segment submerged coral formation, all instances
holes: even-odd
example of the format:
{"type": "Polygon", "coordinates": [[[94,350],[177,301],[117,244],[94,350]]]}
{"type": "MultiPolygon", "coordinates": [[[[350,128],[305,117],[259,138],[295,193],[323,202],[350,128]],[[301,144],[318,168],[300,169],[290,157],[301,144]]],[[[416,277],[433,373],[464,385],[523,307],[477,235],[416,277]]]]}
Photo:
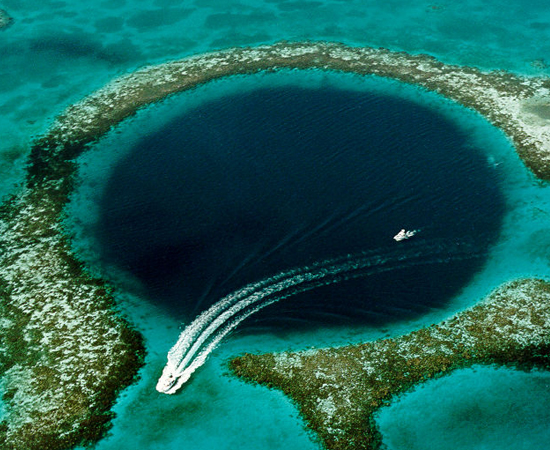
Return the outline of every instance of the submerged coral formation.
{"type": "Polygon", "coordinates": [[[381,438],[372,415],[395,396],[428,379],[448,374],[454,370],[478,364],[497,364],[529,369],[534,367],[550,369],[550,284],[539,280],[521,280],[500,288],[484,302],[442,323],[399,337],[339,348],[312,350],[303,352],[242,356],[231,361],[230,365],[235,374],[249,380],[280,389],[295,401],[311,429],[317,432],[324,446],[331,450],[379,449],[381,445],[381,438]]]}
{"type": "MultiPolygon", "coordinates": [[[[473,68],[445,65],[426,55],[413,56],[381,49],[349,47],[330,43],[280,43],[275,45],[225,50],[149,67],[118,79],[69,108],[57,119],[48,133],[33,144],[26,183],[0,210],[0,320],[2,388],[5,406],[5,419],[0,425],[0,441],[3,449],[59,449],[100,438],[109,424],[109,411],[118,391],[132,381],[143,359],[143,345],[138,334],[116,313],[112,296],[104,283],[87,275],[81,263],[74,257],[60,224],[77,167],[73,160],[110,128],[146,105],[167,96],[225,76],[281,69],[322,69],[388,77],[434,90],[480,112],[509,135],[523,160],[539,177],[550,180],[550,127],[544,106],[550,93],[550,82],[544,78],[526,78],[502,72],[482,72],[473,68]]],[[[545,284],[527,281],[507,288],[497,296],[509,298],[497,310],[486,305],[456,318],[447,325],[420,331],[408,337],[340,350],[326,350],[310,355],[247,357],[232,366],[242,374],[266,383],[297,385],[290,393],[297,402],[304,402],[303,413],[331,448],[351,448],[335,446],[344,441],[341,434],[353,439],[365,432],[370,412],[398,390],[473,359],[506,362],[520,358],[535,361],[547,336],[548,320],[540,308],[547,299],[545,284]],[[394,370],[401,377],[372,391],[367,409],[344,395],[356,388],[345,375],[358,374],[361,387],[381,373],[394,370]],[[287,362],[296,359],[304,379],[281,376],[275,379],[256,377],[255,373],[286,373],[287,362]],[[492,313],[513,308],[525,301],[510,319],[492,313]],[[320,373],[308,391],[301,383],[311,377],[307,370],[320,373]],[[418,359],[405,358],[404,351],[416,354],[418,359]],[[280,372],[268,368],[270,364],[282,368],[280,372]],[[435,353],[422,351],[429,344],[435,353]],[[322,432],[323,423],[332,424],[322,432]],[[480,347],[480,339],[490,342],[480,347]]]]}
{"type": "Polygon", "coordinates": [[[0,9],[0,29],[5,28],[12,24],[13,20],[5,10],[0,9]]]}

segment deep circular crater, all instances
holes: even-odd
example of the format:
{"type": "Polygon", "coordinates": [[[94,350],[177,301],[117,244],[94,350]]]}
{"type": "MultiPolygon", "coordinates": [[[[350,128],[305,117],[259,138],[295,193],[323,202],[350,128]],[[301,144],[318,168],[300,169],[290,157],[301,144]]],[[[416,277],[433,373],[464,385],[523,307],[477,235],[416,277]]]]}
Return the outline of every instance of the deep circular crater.
{"type": "Polygon", "coordinates": [[[101,215],[96,231],[103,261],[135,276],[150,299],[186,321],[224,296],[255,281],[331,258],[361,254],[374,258],[372,268],[382,263],[384,271],[369,270],[359,277],[319,287],[279,301],[253,316],[247,323],[284,327],[314,326],[355,322],[378,324],[416,317],[432,308],[444,306],[482,266],[489,246],[497,238],[505,206],[496,169],[464,129],[430,107],[393,95],[333,87],[282,86],[253,89],[205,102],[138,141],[130,153],[116,165],[101,200],[101,215]],[[420,230],[412,239],[397,243],[392,237],[402,228],[420,230]]]}

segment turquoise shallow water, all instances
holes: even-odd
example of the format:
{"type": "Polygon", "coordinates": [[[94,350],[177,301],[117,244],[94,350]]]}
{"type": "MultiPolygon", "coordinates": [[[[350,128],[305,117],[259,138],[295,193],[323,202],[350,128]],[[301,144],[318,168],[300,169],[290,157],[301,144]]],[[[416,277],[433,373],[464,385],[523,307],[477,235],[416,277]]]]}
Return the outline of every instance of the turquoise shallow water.
{"type": "MultiPolygon", "coordinates": [[[[345,1],[200,1],[183,3],[169,0],[151,0],[138,3],[126,0],[40,1],[2,0],[0,4],[15,18],[14,26],[0,32],[0,194],[8,193],[21,178],[30,140],[45,130],[54,116],[113,77],[147,64],[229,46],[275,42],[282,39],[332,39],[355,45],[371,45],[417,53],[427,52],[447,62],[534,74],[548,74],[544,59],[550,42],[550,12],[546,2],[505,2],[471,0],[466,2],[345,1]]],[[[115,409],[118,415],[111,436],[97,445],[98,449],[140,448],[247,449],[317,449],[305,432],[294,407],[278,393],[246,385],[224,375],[226,360],[239,352],[280,350],[347,343],[401,333],[439,320],[475,302],[499,284],[517,276],[549,276],[550,210],[548,190],[527,173],[502,134],[474,115],[420,91],[370,79],[368,89],[393,90],[427,104],[455,120],[486,144],[486,158],[507,181],[507,212],[501,236],[484,269],[445,309],[436,309],[414,321],[383,328],[337,328],[310,334],[258,330],[257,334],[238,334],[212,356],[180,396],[170,397],[157,394],[153,388],[169,348],[173,344],[181,325],[157,308],[120,290],[120,303],[146,337],[149,354],[141,382],[125,391],[115,409]]],[[[516,419],[496,425],[491,410],[507,418],[507,407],[501,401],[508,389],[513,389],[516,403],[533,407],[522,416],[529,425],[514,428],[525,449],[548,447],[549,436],[537,426],[549,418],[540,406],[547,404],[547,389],[540,376],[501,371],[494,376],[479,369],[478,375],[468,373],[446,378],[444,395],[454,399],[483,379],[490,380],[486,389],[495,395],[480,395],[480,418],[496,431],[486,434],[483,449],[502,449],[500,433],[516,419]]],[[[444,443],[448,425],[454,423],[473,431],[477,425],[459,415],[467,406],[449,402],[441,405],[446,422],[435,420],[412,434],[410,424],[392,434],[390,425],[402,415],[411,417],[416,407],[432,403],[431,386],[420,400],[384,413],[388,440],[396,448],[431,448],[429,442],[444,443]]],[[[85,230],[93,225],[96,200],[115,160],[92,153],[84,157],[83,185],[71,212],[78,250],[89,260],[93,260],[85,230]]],[[[186,96],[185,103],[175,98],[164,103],[166,109],[151,108],[139,114],[153,129],[173,114],[221,94],[246,89],[246,79],[232,81],[215,83],[186,96]]],[[[301,77],[286,73],[293,83],[323,83],[323,76],[301,77]]],[[[366,88],[356,77],[343,77],[337,82],[350,88],[366,88]]],[[[135,133],[142,131],[139,119],[122,125],[135,133]]],[[[126,147],[117,145],[117,157],[123,157],[126,147]]],[[[270,85],[283,81],[272,77],[265,80],[270,85]]]]}
{"type": "Polygon", "coordinates": [[[550,372],[535,372],[529,373],[478,366],[471,369],[464,369],[441,379],[428,382],[381,411],[377,420],[385,439],[388,450],[417,449],[445,450],[451,447],[456,450],[510,448],[525,450],[547,448],[550,438],[550,412],[547,407],[550,400],[550,372]],[[425,440],[429,435],[429,445],[425,440]]]}

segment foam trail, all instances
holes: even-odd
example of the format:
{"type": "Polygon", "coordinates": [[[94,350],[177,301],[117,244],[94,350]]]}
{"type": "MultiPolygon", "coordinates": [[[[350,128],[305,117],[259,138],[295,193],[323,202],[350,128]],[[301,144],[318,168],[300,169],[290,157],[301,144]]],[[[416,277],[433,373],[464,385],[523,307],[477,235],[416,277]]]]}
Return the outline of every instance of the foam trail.
{"type": "Polygon", "coordinates": [[[424,243],[418,243],[412,250],[405,253],[388,252],[384,254],[364,253],[327,260],[300,268],[282,272],[274,276],[248,285],[223,298],[201,314],[183,330],[177,342],[168,353],[168,362],[157,384],[157,391],[173,394],[186,382],[197,368],[203,365],[209,355],[224,337],[248,317],[266,306],[301,292],[355,278],[363,277],[382,272],[400,269],[417,265],[435,264],[455,260],[473,258],[478,256],[470,246],[458,243],[445,245],[439,244],[428,246],[424,243]]]}

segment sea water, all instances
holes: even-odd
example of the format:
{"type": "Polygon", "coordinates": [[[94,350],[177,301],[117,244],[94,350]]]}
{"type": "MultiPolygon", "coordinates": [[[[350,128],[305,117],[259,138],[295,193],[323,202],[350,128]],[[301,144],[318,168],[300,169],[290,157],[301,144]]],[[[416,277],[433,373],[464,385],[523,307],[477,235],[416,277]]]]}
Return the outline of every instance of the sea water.
{"type": "Polygon", "coordinates": [[[528,373],[484,366],[476,366],[470,369],[462,369],[446,377],[428,382],[405,395],[389,407],[382,409],[376,418],[388,450],[414,450],[479,449],[499,449],[510,448],[527,450],[547,448],[550,441],[550,412],[547,406],[550,401],[550,373],[537,371],[528,373]]]}
{"type": "MultiPolygon", "coordinates": [[[[224,375],[227,359],[244,351],[264,352],[342,344],[402,333],[435,322],[477,301],[502,282],[521,275],[544,274],[549,268],[541,250],[536,258],[526,252],[526,241],[536,235],[549,211],[543,190],[522,166],[505,137],[478,116],[432,94],[379,78],[306,71],[236,77],[207,85],[153,106],[121,125],[80,160],[81,184],[68,210],[75,249],[89,265],[119,286],[120,301],[146,337],[149,353],[142,381],[128,389],[114,409],[118,414],[112,436],[98,444],[98,448],[113,449],[128,441],[136,448],[176,448],[191,443],[193,448],[276,448],[314,448],[300,424],[293,406],[279,393],[245,385],[224,375]],[[394,270],[370,286],[378,303],[352,302],[365,293],[364,287],[335,285],[334,298],[348,298],[335,316],[328,301],[315,304],[317,290],[308,298],[287,298],[225,341],[177,396],[164,396],[153,391],[168,350],[176,341],[180,326],[219,297],[207,295],[224,287],[191,279],[191,286],[178,280],[186,271],[171,270],[173,280],[161,273],[163,284],[147,274],[140,251],[152,258],[175,258],[190,247],[170,244],[204,234],[199,250],[212,242],[223,249],[216,264],[196,252],[196,260],[206,259],[207,278],[237,285],[271,273],[270,263],[282,270],[308,262],[309,255],[324,257],[330,251],[378,251],[388,244],[404,251],[416,241],[394,243],[392,236],[407,221],[420,229],[417,242],[428,244],[432,235],[439,242],[477,238],[483,256],[467,263],[455,262],[453,269],[464,281],[458,286],[429,282],[433,264],[425,271],[394,270]],[[334,175],[331,208],[326,209],[326,197],[312,195],[284,220],[289,207],[286,176],[278,179],[257,167],[267,161],[273,169],[303,181],[293,188],[300,193],[319,189],[318,179],[326,170],[334,175]],[[328,245],[320,245],[313,235],[293,246],[293,238],[317,222],[288,226],[300,214],[326,213],[339,208],[360,213],[332,228],[318,227],[328,245]],[[281,114],[294,114],[291,123],[296,127],[310,116],[323,127],[304,127],[305,141],[299,141],[297,130],[292,141],[278,147],[276,138],[266,143],[254,127],[275,131],[281,114]],[[421,166],[409,166],[411,157],[423,159],[426,168],[437,163],[442,171],[451,160],[453,170],[468,178],[480,195],[477,202],[460,203],[461,183],[453,185],[452,175],[438,181],[421,166]],[[264,251],[253,251],[246,265],[242,255],[235,256],[242,279],[231,274],[223,252],[232,252],[241,227],[249,233],[260,227],[253,240],[264,251]],[[401,190],[394,183],[415,183],[423,194],[395,207],[401,190]],[[363,135],[372,123],[390,129],[398,139],[369,140],[363,135]],[[433,145],[416,147],[415,141],[447,131],[444,158],[438,161],[441,138],[433,145]],[[344,126],[346,146],[325,145],[326,138],[314,140],[320,131],[336,135],[344,126]],[[242,197],[226,197],[240,180],[261,183],[243,187],[242,197]],[[389,305],[391,314],[370,314],[372,305],[389,305]],[[342,180],[353,183],[349,198],[339,190],[342,180]],[[250,228],[246,221],[271,214],[275,216],[250,228]],[[259,109],[262,101],[277,112],[265,118],[259,109]],[[348,126],[361,138],[359,147],[350,142],[348,126]],[[391,303],[398,294],[404,295],[406,308],[391,303]],[[188,210],[199,211],[200,221],[185,216],[188,210]],[[233,216],[245,223],[225,229],[233,216]],[[304,255],[285,252],[286,245],[308,253],[304,255]],[[258,269],[272,247],[265,273],[258,269]],[[444,209],[441,221],[426,220],[444,209]],[[290,254],[296,262],[278,267],[290,254]],[[345,320],[357,312],[363,317],[358,321],[345,320]],[[161,251],[171,245],[177,249],[166,255],[161,251]],[[387,221],[384,214],[398,218],[394,224],[387,221]],[[403,119],[424,125],[409,127],[403,119]],[[520,230],[515,227],[519,216],[524,223],[520,230]],[[258,191],[265,201],[253,201],[258,191]],[[238,202],[249,199],[248,210],[238,202]],[[242,139],[245,131],[256,139],[242,139]],[[387,189],[393,194],[387,197],[379,190],[387,189]],[[110,254],[109,242],[119,250],[110,254]],[[235,208],[227,209],[223,203],[229,201],[235,208]],[[405,152],[399,148],[404,141],[408,146],[405,152]],[[379,169],[368,174],[371,165],[379,169]],[[201,183],[210,182],[201,192],[201,183]],[[240,164],[227,157],[229,152],[240,164]],[[348,231],[353,238],[346,244],[348,231]],[[407,136],[398,132],[408,128],[407,136]]],[[[448,263],[441,263],[437,277],[450,277],[448,263]]],[[[410,184],[403,192],[416,189],[410,184]]]]}
{"type": "Polygon", "coordinates": [[[149,133],[114,168],[101,200],[96,238],[103,263],[125,271],[140,281],[140,287],[172,314],[188,320],[219,299],[250,283],[294,269],[350,254],[367,254],[390,261],[410,250],[424,250],[427,256],[412,267],[400,270],[397,258],[392,271],[337,285],[332,284],[271,307],[271,316],[281,322],[288,318],[311,324],[315,317],[325,312],[327,326],[342,316],[342,320],[366,320],[365,315],[377,317],[382,324],[394,315],[421,313],[452,296],[481,264],[480,258],[455,261],[454,245],[470,246],[470,255],[483,254],[499,231],[504,204],[497,170],[478,149],[473,148],[466,134],[428,108],[393,96],[345,90],[334,87],[311,89],[288,87],[264,88],[227,96],[196,108],[149,133]],[[419,231],[416,243],[399,247],[392,238],[402,227],[419,231]]]}
{"type": "Polygon", "coordinates": [[[3,0],[0,4],[15,19],[12,27],[0,31],[0,136],[0,169],[2,193],[7,193],[21,177],[31,138],[43,132],[52,119],[67,106],[105,84],[109,79],[144,65],[226,47],[270,43],[282,40],[333,40],[355,45],[367,45],[434,55],[447,62],[538,74],[548,74],[546,57],[550,40],[550,14],[545,1],[530,2],[528,8],[519,0],[505,2],[470,0],[458,4],[453,2],[359,1],[228,0],[179,2],[171,0],[145,0],[137,3],[127,0],[82,0],[78,2],[33,0],[3,0]]]}
{"type": "MultiPolygon", "coordinates": [[[[0,32],[0,54],[3,62],[0,72],[0,194],[7,195],[22,178],[31,139],[44,132],[54,116],[113,77],[151,63],[224,47],[274,42],[283,39],[330,39],[356,45],[372,45],[418,53],[429,53],[447,62],[533,74],[548,74],[547,61],[550,19],[546,2],[521,2],[471,1],[454,4],[448,2],[358,1],[197,1],[184,4],[167,0],[153,0],[144,2],[87,0],[77,2],[3,0],[0,4],[15,18],[14,26],[0,32]]],[[[427,311],[416,319],[387,326],[363,329],[359,326],[329,329],[324,333],[280,331],[271,329],[267,334],[237,334],[212,357],[182,395],[171,398],[153,393],[156,379],[181,324],[165,308],[143,301],[145,297],[119,289],[119,301],[146,338],[149,354],[142,381],[125,391],[115,409],[118,415],[112,437],[99,444],[97,448],[282,448],[314,448],[303,431],[295,409],[278,393],[247,386],[223,376],[226,359],[240,352],[275,350],[337,344],[399,333],[436,321],[478,300],[500,283],[517,276],[548,276],[549,221],[548,189],[534,181],[517,160],[509,143],[494,129],[465,111],[450,115],[472,134],[486,140],[486,160],[505,176],[506,211],[499,240],[487,256],[486,264],[445,308],[427,311]]],[[[92,181],[82,186],[81,198],[98,198],[106,183],[95,171],[103,163],[108,175],[113,162],[90,152],[92,181]]],[[[530,403],[541,404],[526,376],[518,385],[530,403]]],[[[449,113],[453,108],[412,91],[440,113],[449,113]]],[[[161,118],[151,110],[148,123],[167,124],[169,112],[164,110],[161,118]]],[[[217,95],[204,90],[188,101],[200,104],[217,95]]],[[[135,280],[118,273],[118,285],[136,287],[135,280]]],[[[83,227],[95,221],[83,215],[72,218],[83,227]]],[[[226,84],[212,84],[214,93],[230,93],[226,84]]],[[[429,430],[417,442],[431,442],[429,430]]],[[[90,248],[83,244],[74,245],[84,253],[90,248]]],[[[97,202],[90,201],[90,213],[97,210],[97,202]]],[[[527,443],[531,433],[524,429],[527,443]]]]}

